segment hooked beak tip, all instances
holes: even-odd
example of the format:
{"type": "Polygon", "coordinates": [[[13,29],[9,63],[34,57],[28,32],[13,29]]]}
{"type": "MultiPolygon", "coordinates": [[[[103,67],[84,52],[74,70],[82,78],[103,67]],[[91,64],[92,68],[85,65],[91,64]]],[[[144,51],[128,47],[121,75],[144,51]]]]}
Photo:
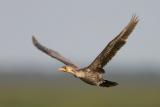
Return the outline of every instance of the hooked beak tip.
{"type": "Polygon", "coordinates": [[[64,68],[60,68],[57,70],[61,71],[65,71],[65,69],[64,68]]]}

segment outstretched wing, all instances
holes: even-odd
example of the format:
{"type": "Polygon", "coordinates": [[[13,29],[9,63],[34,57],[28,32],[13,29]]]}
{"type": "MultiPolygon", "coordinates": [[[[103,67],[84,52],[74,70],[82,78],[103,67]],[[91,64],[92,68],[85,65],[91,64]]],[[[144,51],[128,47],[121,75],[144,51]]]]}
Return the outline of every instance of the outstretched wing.
{"type": "Polygon", "coordinates": [[[62,62],[67,65],[71,66],[75,68],[76,68],[78,67],[69,60],[61,55],[57,52],[48,48],[47,48],[39,43],[35,37],[33,35],[32,38],[33,43],[38,49],[47,54],[53,58],[54,58],[62,62]]]}
{"type": "Polygon", "coordinates": [[[112,58],[123,45],[125,44],[128,37],[131,33],[137,24],[139,20],[138,20],[137,16],[134,15],[127,26],[122,30],[118,36],[117,36],[110,42],[109,43],[105,48],[96,58],[88,67],[89,68],[95,71],[100,68],[103,68],[112,58]]]}

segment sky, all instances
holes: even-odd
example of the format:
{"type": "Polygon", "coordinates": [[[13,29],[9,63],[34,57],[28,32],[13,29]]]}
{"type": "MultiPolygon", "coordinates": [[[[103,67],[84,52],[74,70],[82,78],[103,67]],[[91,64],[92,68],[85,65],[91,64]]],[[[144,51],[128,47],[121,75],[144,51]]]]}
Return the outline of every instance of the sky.
{"type": "Polygon", "coordinates": [[[35,35],[36,37],[42,44],[59,52],[66,57],[81,65],[84,63],[88,64],[98,55],[107,44],[110,41],[127,25],[133,14],[135,14],[139,17],[140,21],[133,32],[128,40],[127,44],[122,48],[114,58],[113,63],[130,62],[153,63],[160,64],[160,41],[160,32],[159,27],[160,21],[157,19],[160,19],[160,5],[159,7],[160,1],[158,0],[115,0],[1,0],[0,3],[0,52],[0,63],[3,64],[26,63],[40,62],[45,63],[51,63],[55,62],[61,65],[61,63],[54,60],[45,55],[34,47],[31,40],[32,35],[35,35]]]}

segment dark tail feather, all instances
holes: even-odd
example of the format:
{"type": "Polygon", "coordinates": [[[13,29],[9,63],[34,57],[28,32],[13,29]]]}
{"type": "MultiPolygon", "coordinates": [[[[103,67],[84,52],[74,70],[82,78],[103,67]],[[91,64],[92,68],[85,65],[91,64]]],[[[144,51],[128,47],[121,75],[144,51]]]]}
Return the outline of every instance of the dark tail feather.
{"type": "Polygon", "coordinates": [[[118,83],[106,80],[103,80],[105,81],[98,86],[105,87],[110,87],[118,85],[118,83]]]}

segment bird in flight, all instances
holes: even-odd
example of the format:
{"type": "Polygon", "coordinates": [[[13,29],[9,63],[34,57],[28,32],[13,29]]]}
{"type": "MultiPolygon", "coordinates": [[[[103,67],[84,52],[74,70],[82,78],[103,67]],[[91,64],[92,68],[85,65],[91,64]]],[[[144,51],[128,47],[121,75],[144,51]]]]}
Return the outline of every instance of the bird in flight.
{"type": "Polygon", "coordinates": [[[59,53],[40,44],[37,39],[33,36],[32,39],[34,45],[40,50],[53,58],[54,58],[60,61],[66,65],[60,68],[57,70],[69,73],[76,77],[81,79],[83,81],[91,85],[93,85],[103,87],[110,87],[118,85],[118,83],[111,81],[103,79],[102,75],[106,72],[105,71],[103,68],[115,55],[120,48],[126,43],[127,39],[131,33],[133,31],[139,20],[137,16],[133,15],[131,19],[127,26],[111,41],[108,44],[104,49],[95,59],[89,66],[83,68],[79,68],[78,66],[73,63],[68,59],[64,57],[59,53]]]}

